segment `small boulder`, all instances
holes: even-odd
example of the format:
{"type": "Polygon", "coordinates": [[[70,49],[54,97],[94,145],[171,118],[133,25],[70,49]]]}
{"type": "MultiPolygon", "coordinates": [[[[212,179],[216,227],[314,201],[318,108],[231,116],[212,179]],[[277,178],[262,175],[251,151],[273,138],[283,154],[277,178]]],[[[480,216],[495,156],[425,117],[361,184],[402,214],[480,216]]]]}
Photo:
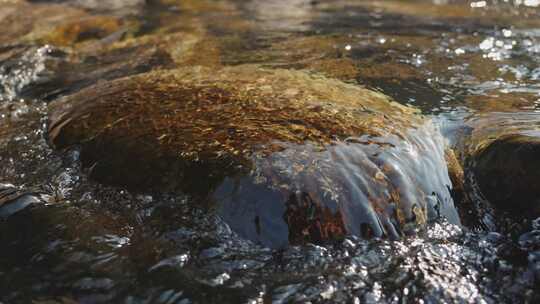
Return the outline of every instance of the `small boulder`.
{"type": "Polygon", "coordinates": [[[473,171],[481,192],[494,207],[520,217],[532,218],[540,216],[540,149],[540,116],[535,113],[516,112],[518,113],[494,113],[478,115],[469,121],[473,129],[466,151],[469,166],[473,171]]]}
{"type": "Polygon", "coordinates": [[[460,223],[449,191],[452,186],[447,170],[444,141],[432,122],[423,118],[414,109],[397,104],[382,94],[302,71],[272,70],[248,65],[217,69],[195,67],[153,72],[96,84],[50,104],[49,139],[53,146],[59,149],[79,146],[83,164],[94,178],[104,183],[129,187],[137,191],[181,191],[215,205],[218,212],[234,230],[246,238],[274,247],[307,241],[316,242],[335,239],[350,234],[372,237],[396,237],[425,225],[426,221],[445,216],[450,222],[460,223]]]}

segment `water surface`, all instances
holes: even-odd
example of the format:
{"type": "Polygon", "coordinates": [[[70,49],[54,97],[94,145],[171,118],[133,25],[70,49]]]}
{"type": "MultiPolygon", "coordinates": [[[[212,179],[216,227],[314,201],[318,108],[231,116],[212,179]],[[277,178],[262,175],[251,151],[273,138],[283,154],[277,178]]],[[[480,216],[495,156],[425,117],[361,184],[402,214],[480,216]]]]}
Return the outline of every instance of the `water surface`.
{"type": "MultiPolygon", "coordinates": [[[[418,234],[395,241],[383,239],[365,240],[352,236],[333,244],[291,246],[275,251],[240,237],[233,225],[227,224],[227,213],[212,212],[180,193],[142,193],[96,183],[82,166],[77,148],[61,153],[52,150],[46,141],[47,102],[98,82],[181,64],[206,66],[256,64],[272,68],[306,69],[385,93],[403,104],[415,106],[434,120],[450,143],[457,143],[476,120],[496,112],[496,118],[519,115],[515,122],[535,121],[540,101],[540,1],[505,1],[309,1],[305,0],[233,1],[89,1],[0,1],[0,61],[0,192],[15,188],[21,196],[32,200],[34,206],[0,220],[0,303],[230,303],[343,302],[361,303],[442,302],[463,303],[536,302],[540,301],[540,221],[521,220],[495,212],[475,189],[473,178],[469,190],[475,206],[456,206],[473,218],[461,227],[437,220],[418,234]],[[187,51],[190,45],[196,45],[196,51],[187,51]],[[15,5],[29,5],[24,11],[15,5]],[[107,51],[111,45],[118,49],[107,51]]],[[[512,124],[513,119],[494,120],[494,124],[512,124]]],[[[24,207],[26,200],[19,200],[15,209],[24,207]]]]}

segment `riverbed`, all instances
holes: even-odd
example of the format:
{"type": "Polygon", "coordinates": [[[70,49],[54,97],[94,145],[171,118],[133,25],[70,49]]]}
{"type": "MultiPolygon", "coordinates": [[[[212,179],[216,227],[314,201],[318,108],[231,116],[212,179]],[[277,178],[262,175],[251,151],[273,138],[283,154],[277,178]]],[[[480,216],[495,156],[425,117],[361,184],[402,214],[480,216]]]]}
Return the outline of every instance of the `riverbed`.
{"type": "Polygon", "coordinates": [[[292,244],[273,248],[245,237],[219,208],[203,205],[182,191],[142,191],[92,178],[92,169],[84,165],[78,145],[58,152],[49,142],[49,105],[59,98],[114,79],[177,66],[199,66],[209,69],[225,66],[256,65],[265,68],[305,71],[385,94],[433,122],[445,142],[462,153],[460,142],[485,115],[495,115],[490,124],[525,125],[533,131],[540,126],[540,1],[463,1],[459,0],[407,1],[322,1],[304,0],[152,1],[132,0],[0,1],[0,157],[0,198],[11,203],[0,209],[0,304],[17,303],[436,303],[537,303],[540,299],[540,219],[520,218],[494,209],[477,187],[473,174],[464,170],[466,204],[453,199],[461,218],[460,225],[443,219],[431,221],[416,233],[396,240],[349,235],[334,242],[292,244]]]}

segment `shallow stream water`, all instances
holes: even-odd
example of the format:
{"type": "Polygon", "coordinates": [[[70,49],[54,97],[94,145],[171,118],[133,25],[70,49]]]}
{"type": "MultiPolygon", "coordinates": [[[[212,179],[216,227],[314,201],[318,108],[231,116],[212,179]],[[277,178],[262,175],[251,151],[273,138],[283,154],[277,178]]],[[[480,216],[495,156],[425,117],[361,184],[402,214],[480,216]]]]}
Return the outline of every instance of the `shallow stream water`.
{"type": "MultiPolygon", "coordinates": [[[[15,193],[19,200],[0,214],[0,303],[287,303],[291,302],[404,303],[538,303],[540,299],[540,220],[519,219],[493,211],[469,177],[468,197],[473,198],[472,206],[456,206],[464,216],[461,227],[437,220],[415,235],[394,241],[383,239],[366,240],[355,237],[324,245],[301,245],[270,249],[240,237],[221,213],[195,204],[189,196],[176,193],[140,193],[97,183],[82,166],[77,148],[62,153],[53,150],[47,142],[47,104],[57,97],[95,83],[175,64],[142,42],[102,57],[99,50],[124,39],[170,35],[186,41],[201,34],[195,56],[182,64],[221,65],[258,64],[271,68],[307,69],[382,92],[403,104],[415,106],[434,121],[449,144],[455,144],[469,131],[467,123],[484,114],[516,115],[538,126],[540,103],[540,1],[527,0],[339,1],[290,0],[242,1],[142,1],[134,0],[82,1],[0,1],[0,20],[22,4],[36,6],[26,18],[44,19],[40,24],[25,21],[32,30],[20,30],[22,17],[6,25],[6,31],[0,38],[0,198],[15,193]],[[105,16],[116,20],[112,29],[91,30],[73,38],[69,31],[53,36],[39,32],[59,20],[74,20],[74,26],[94,16],[105,16]],[[140,60],[125,64],[123,58],[140,54],[140,60]]],[[[493,123],[510,123],[514,120],[504,118],[493,123]]]]}

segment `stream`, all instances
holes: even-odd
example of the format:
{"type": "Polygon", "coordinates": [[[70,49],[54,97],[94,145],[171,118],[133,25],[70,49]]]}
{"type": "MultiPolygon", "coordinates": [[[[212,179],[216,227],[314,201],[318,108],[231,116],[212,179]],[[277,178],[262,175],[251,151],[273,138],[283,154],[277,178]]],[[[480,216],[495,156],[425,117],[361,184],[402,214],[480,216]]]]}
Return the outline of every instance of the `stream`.
{"type": "MultiPolygon", "coordinates": [[[[484,1],[438,0],[325,1],[311,0],[109,0],[21,1],[0,0],[0,171],[0,304],[23,303],[164,303],[540,303],[540,217],[526,218],[493,208],[466,166],[464,172],[466,204],[453,199],[460,219],[433,219],[415,233],[395,239],[381,237],[363,238],[356,233],[331,242],[288,243],[286,227],[261,218],[277,228],[261,240],[259,228],[251,228],[251,211],[239,216],[235,204],[228,201],[217,207],[197,199],[187,190],[140,190],[117,180],[132,180],[128,173],[86,165],[88,153],[78,144],[59,151],[49,141],[51,105],[65,96],[116,79],[180,66],[231,67],[256,65],[271,70],[311,71],[345,83],[383,93],[402,105],[415,108],[428,123],[426,129],[418,128],[408,139],[427,149],[428,164],[411,171],[423,186],[447,182],[447,168],[441,163],[446,145],[465,155],[462,141],[477,126],[510,126],[538,137],[540,126],[540,0],[488,0],[484,1]]],[[[286,161],[300,156],[304,148],[291,144],[273,155],[269,166],[290,168],[286,161]]],[[[379,160],[405,168],[418,159],[412,153],[406,155],[382,154],[379,160]]],[[[329,156],[354,162],[354,150],[339,148],[313,158],[321,162],[329,156]]],[[[198,179],[187,183],[192,189],[213,181],[195,174],[198,179]]],[[[336,174],[331,167],[317,172],[319,178],[336,174]]],[[[283,182],[291,184],[302,177],[283,174],[283,182]]],[[[381,143],[405,150],[411,149],[391,140],[381,143]]],[[[144,168],[152,179],[163,171],[144,168]]],[[[414,195],[415,181],[402,183],[414,195]]],[[[356,183],[364,177],[351,173],[349,182],[356,183]]],[[[272,205],[270,212],[283,213],[285,207],[272,205]]],[[[344,191],[329,187],[329,193],[344,191]]],[[[345,224],[356,225],[355,218],[345,224]]]]}

